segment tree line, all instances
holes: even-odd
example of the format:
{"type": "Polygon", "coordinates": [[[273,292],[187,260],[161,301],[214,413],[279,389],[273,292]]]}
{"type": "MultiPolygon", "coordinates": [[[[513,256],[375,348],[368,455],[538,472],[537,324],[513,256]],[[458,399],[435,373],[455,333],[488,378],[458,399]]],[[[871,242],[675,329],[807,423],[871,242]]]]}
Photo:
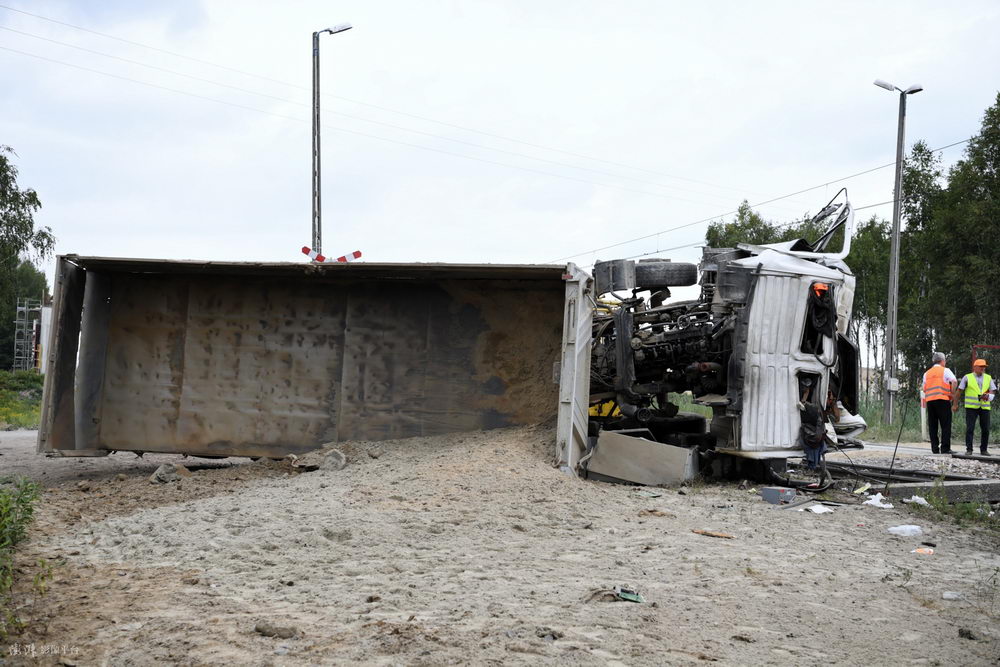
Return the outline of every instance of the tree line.
{"type": "Polygon", "coordinates": [[[46,278],[36,265],[53,252],[55,239],[49,227],[35,227],[34,214],[42,205],[36,192],[30,188],[21,189],[17,182],[18,171],[13,161],[16,155],[11,147],[0,144],[0,370],[12,369],[16,308],[18,299],[27,297],[42,300],[47,296],[48,288],[46,278]]]}
{"type": "MultiPolygon", "coordinates": [[[[1000,345],[1000,94],[984,113],[980,131],[967,142],[962,158],[945,171],[940,154],[930,150],[924,141],[916,142],[904,160],[901,203],[903,219],[900,241],[900,268],[898,313],[899,376],[903,390],[915,394],[933,351],[942,351],[949,356],[949,364],[959,375],[969,372],[973,344],[1000,345]]],[[[877,214],[857,224],[847,262],[857,278],[852,333],[861,348],[862,364],[878,371],[866,379],[869,394],[880,394],[886,326],[891,224],[877,214]]],[[[785,225],[763,219],[745,200],[732,220],[712,222],[706,234],[706,244],[713,247],[731,247],[741,242],[762,244],[798,239],[814,240],[822,230],[812,229],[808,215],[785,225]]],[[[995,368],[1000,367],[1000,351],[995,352],[995,368]]]]}

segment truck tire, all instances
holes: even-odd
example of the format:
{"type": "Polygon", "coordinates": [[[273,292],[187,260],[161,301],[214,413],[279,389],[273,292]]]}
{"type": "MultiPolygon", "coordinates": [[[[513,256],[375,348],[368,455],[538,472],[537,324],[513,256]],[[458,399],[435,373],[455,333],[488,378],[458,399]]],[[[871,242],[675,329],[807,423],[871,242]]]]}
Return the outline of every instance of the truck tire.
{"type": "Polygon", "coordinates": [[[696,264],[686,263],[674,263],[667,260],[650,260],[637,262],[635,266],[635,282],[636,286],[649,289],[664,287],[685,286],[694,285],[698,279],[698,270],[696,264]]]}

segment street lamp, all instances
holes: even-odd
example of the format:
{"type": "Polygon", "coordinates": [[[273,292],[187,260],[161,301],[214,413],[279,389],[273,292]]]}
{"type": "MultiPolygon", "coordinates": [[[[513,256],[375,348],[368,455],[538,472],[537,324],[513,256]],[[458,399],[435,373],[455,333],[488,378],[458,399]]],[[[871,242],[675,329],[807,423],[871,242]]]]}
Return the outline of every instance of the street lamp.
{"type": "Polygon", "coordinates": [[[922,85],[913,85],[904,90],[880,79],[875,79],[875,85],[891,92],[899,91],[899,107],[896,160],[893,218],[890,253],[887,326],[885,346],[884,373],[885,387],[883,423],[892,424],[895,393],[899,390],[896,376],[899,258],[901,193],[901,184],[903,165],[903,153],[905,126],[906,96],[923,91],[922,85]]]}
{"type": "Polygon", "coordinates": [[[334,34],[346,31],[353,27],[348,23],[344,23],[312,33],[313,61],[313,108],[312,131],[312,250],[319,254],[321,250],[321,203],[320,180],[321,167],[320,146],[320,75],[319,36],[324,33],[334,34]]]}

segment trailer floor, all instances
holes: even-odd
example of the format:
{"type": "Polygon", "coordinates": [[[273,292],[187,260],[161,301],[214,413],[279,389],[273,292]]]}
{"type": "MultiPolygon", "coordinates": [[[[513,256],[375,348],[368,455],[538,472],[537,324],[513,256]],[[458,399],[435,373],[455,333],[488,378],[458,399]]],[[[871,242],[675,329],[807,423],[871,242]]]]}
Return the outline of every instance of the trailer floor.
{"type": "Polygon", "coordinates": [[[177,485],[151,485],[146,479],[160,461],[137,460],[131,454],[78,462],[34,457],[32,433],[0,434],[0,470],[32,475],[48,487],[19,559],[25,571],[19,588],[30,630],[1,646],[0,662],[43,664],[354,664],[797,664],[819,661],[842,664],[993,664],[1000,656],[1000,556],[991,537],[916,517],[907,508],[839,507],[827,515],[776,509],[736,485],[697,485],[650,499],[633,488],[572,479],[550,466],[553,430],[537,427],[347,446],[350,464],[341,471],[297,474],[277,465],[214,461],[177,485]],[[57,565],[45,596],[28,595],[33,564],[40,556],[57,565]],[[630,584],[646,598],[645,604],[602,601],[600,590],[630,584]],[[264,637],[254,629],[260,621],[296,629],[295,639],[264,637]],[[922,525],[923,537],[901,538],[886,533],[889,526],[909,523],[922,525]],[[933,556],[911,553],[923,540],[937,543],[933,556]],[[11,654],[33,642],[38,661],[11,654]],[[692,529],[726,533],[732,540],[692,533],[692,529]],[[959,601],[942,600],[945,590],[960,593],[959,601]],[[42,657],[42,648],[56,646],[60,655],[42,657]],[[77,490],[78,478],[89,480],[89,490],[77,490]]]}

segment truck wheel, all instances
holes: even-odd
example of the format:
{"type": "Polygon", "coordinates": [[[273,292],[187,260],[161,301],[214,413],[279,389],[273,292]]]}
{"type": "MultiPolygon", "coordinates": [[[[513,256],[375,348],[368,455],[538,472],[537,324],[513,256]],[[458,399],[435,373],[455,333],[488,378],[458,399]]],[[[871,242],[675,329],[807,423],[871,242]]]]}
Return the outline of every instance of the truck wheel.
{"type": "Polygon", "coordinates": [[[660,287],[687,286],[696,284],[698,277],[698,270],[696,264],[686,263],[675,263],[665,260],[650,260],[637,262],[635,266],[635,284],[639,287],[651,289],[660,287]]]}

